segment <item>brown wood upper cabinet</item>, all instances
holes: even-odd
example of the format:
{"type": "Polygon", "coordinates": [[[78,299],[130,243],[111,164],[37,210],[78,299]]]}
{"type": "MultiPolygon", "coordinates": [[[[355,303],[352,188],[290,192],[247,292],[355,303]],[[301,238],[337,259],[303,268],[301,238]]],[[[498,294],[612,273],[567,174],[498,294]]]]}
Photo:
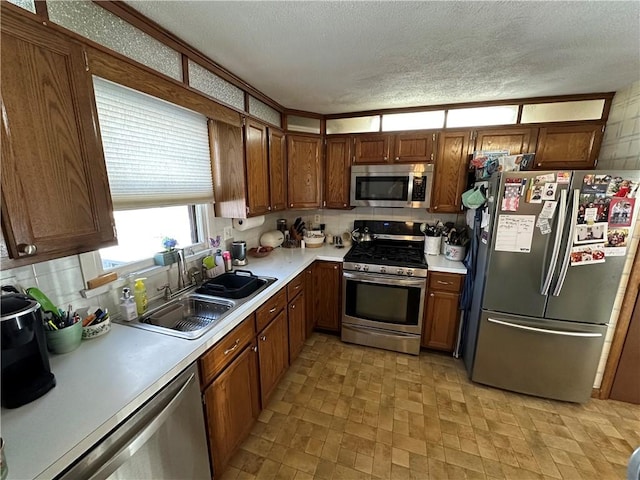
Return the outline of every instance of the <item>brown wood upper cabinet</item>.
{"type": "Polygon", "coordinates": [[[434,162],[434,149],[437,142],[438,133],[431,131],[416,131],[392,134],[386,133],[355,135],[355,150],[353,160],[353,164],[414,163],[434,162]]]}
{"type": "Polygon", "coordinates": [[[597,157],[599,153],[604,129],[602,125],[591,125],[563,126],[556,126],[540,127],[535,159],[536,169],[590,169],[595,167],[597,157]]]}
{"type": "Polygon", "coordinates": [[[524,153],[534,152],[536,143],[537,128],[525,128],[519,127],[517,128],[483,129],[474,131],[475,143],[473,150],[493,151],[500,150],[506,150],[513,155],[524,153]]]}
{"type": "Polygon", "coordinates": [[[2,63],[5,67],[1,73],[2,123],[2,160],[1,173],[3,234],[11,260],[6,262],[7,268],[93,250],[116,243],[112,212],[112,204],[100,136],[96,128],[97,118],[91,75],[86,69],[83,46],[2,6],[2,63]]]}
{"type": "Polygon", "coordinates": [[[271,211],[269,185],[268,137],[266,126],[251,119],[248,119],[245,125],[245,149],[247,201],[246,200],[248,216],[262,215],[271,211]]]}
{"type": "Polygon", "coordinates": [[[288,186],[288,204],[289,208],[305,209],[320,208],[322,195],[321,186],[321,138],[317,136],[293,135],[287,135],[287,141],[288,175],[289,179],[288,186]]]}
{"type": "Polygon", "coordinates": [[[269,171],[270,199],[271,211],[278,211],[287,209],[287,171],[286,146],[285,133],[274,128],[268,127],[269,141],[269,171]]]}
{"type": "Polygon", "coordinates": [[[468,167],[470,135],[470,131],[450,132],[440,133],[437,160],[434,167],[434,181],[431,202],[431,211],[439,213],[458,213],[462,207],[461,196],[466,186],[466,174],[468,167]]]}
{"type": "Polygon", "coordinates": [[[349,204],[350,182],[350,171],[352,152],[353,140],[351,136],[343,136],[339,137],[329,137],[326,141],[325,170],[325,192],[324,196],[323,207],[334,209],[347,209],[351,208],[349,204]]]}
{"type": "Polygon", "coordinates": [[[210,139],[214,172],[214,188],[216,199],[215,207],[217,216],[228,218],[243,218],[260,215],[274,211],[286,209],[286,161],[284,143],[284,133],[278,129],[272,128],[252,119],[246,119],[244,129],[218,121],[210,121],[210,139]]]}

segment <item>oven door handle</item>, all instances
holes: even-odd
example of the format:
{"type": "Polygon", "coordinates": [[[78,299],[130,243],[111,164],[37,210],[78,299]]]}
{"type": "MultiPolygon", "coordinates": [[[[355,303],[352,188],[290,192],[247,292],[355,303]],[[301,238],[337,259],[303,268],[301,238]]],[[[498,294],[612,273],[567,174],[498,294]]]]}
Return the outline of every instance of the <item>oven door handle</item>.
{"type": "Polygon", "coordinates": [[[414,278],[386,275],[366,273],[356,273],[343,271],[343,278],[360,282],[374,284],[380,284],[396,286],[426,287],[426,278],[414,278]]]}

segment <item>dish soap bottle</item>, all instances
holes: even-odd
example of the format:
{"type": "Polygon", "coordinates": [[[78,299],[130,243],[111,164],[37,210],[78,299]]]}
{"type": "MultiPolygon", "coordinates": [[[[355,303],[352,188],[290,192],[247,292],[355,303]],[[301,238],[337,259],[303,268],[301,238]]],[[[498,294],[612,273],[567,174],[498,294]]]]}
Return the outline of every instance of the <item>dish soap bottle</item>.
{"type": "Polygon", "coordinates": [[[137,314],[141,315],[147,310],[148,304],[146,288],[144,281],[147,278],[139,278],[135,279],[134,292],[135,303],[136,303],[137,314]]]}
{"type": "Polygon", "coordinates": [[[122,292],[123,295],[120,299],[121,314],[124,321],[131,321],[136,319],[137,315],[137,307],[136,303],[134,299],[131,295],[131,292],[129,288],[124,288],[122,292]]]}

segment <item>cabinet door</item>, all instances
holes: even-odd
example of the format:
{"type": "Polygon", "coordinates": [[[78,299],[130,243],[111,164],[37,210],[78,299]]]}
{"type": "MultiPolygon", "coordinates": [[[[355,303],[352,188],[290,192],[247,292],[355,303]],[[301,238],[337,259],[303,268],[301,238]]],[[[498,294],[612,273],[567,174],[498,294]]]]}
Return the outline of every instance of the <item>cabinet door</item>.
{"type": "Polygon", "coordinates": [[[262,406],[265,407],[279,380],[288,368],[289,362],[289,351],[287,313],[284,309],[258,336],[261,394],[262,406]]]}
{"type": "Polygon", "coordinates": [[[342,288],[341,290],[342,275],[341,264],[337,262],[328,262],[322,261],[315,263],[314,272],[315,296],[316,296],[314,304],[315,308],[314,314],[317,327],[322,329],[339,332],[341,327],[342,288]]]}
{"type": "Polygon", "coordinates": [[[603,125],[584,125],[582,126],[569,126],[541,127],[535,157],[536,169],[590,169],[595,167],[597,157],[599,153],[603,134],[603,125]]]}
{"type": "Polygon", "coordinates": [[[101,141],[97,127],[97,116],[91,74],[86,70],[82,46],[42,26],[2,8],[1,54],[2,68],[1,74],[2,128],[2,162],[1,171],[3,231],[10,257],[16,259],[31,253],[31,258],[20,259],[16,264],[30,263],[93,250],[116,243],[112,213],[112,205],[101,141]]]}
{"type": "Polygon", "coordinates": [[[305,316],[306,298],[304,291],[299,294],[289,303],[288,308],[289,338],[289,356],[290,362],[293,362],[297,357],[304,345],[306,338],[306,314],[305,316]]]}
{"type": "Polygon", "coordinates": [[[219,121],[209,120],[209,127],[210,147],[214,173],[213,177],[214,187],[216,216],[227,218],[247,218],[245,173],[244,169],[245,165],[243,151],[243,131],[241,127],[228,124],[219,121]]]}
{"type": "Polygon", "coordinates": [[[325,164],[325,197],[323,205],[324,207],[336,209],[349,209],[350,172],[351,158],[352,137],[327,138],[325,164]]]}
{"type": "Polygon", "coordinates": [[[246,162],[247,200],[248,214],[251,216],[264,214],[271,210],[270,204],[269,187],[269,168],[267,152],[267,145],[268,143],[266,126],[252,120],[248,120],[245,126],[246,132],[245,136],[246,162]]]}
{"type": "Polygon", "coordinates": [[[287,180],[286,167],[285,144],[285,136],[283,132],[275,129],[269,128],[269,179],[270,201],[271,210],[276,211],[285,210],[287,206],[287,180]]]}
{"type": "Polygon", "coordinates": [[[355,149],[354,164],[379,164],[389,163],[390,159],[391,145],[393,140],[393,136],[389,134],[369,134],[365,135],[359,135],[355,136],[355,149]]]}
{"type": "Polygon", "coordinates": [[[428,162],[430,163],[434,161],[434,147],[436,144],[437,134],[433,132],[411,132],[409,133],[400,133],[395,135],[394,144],[394,150],[393,161],[397,163],[421,163],[428,162]]]}
{"type": "Polygon", "coordinates": [[[513,155],[523,153],[533,152],[535,143],[536,133],[536,129],[528,128],[504,128],[500,129],[485,129],[476,131],[475,150],[488,150],[492,151],[501,150],[507,150],[513,155]]]}
{"type": "Polygon", "coordinates": [[[290,208],[321,208],[321,174],[320,155],[321,139],[317,137],[290,135],[288,139],[287,147],[288,163],[288,202],[290,208]]]}
{"type": "Polygon", "coordinates": [[[423,332],[422,343],[424,347],[452,352],[455,346],[459,317],[458,302],[459,304],[459,294],[450,292],[434,290],[429,290],[427,297],[426,320],[423,327],[423,332]]]}
{"type": "Polygon", "coordinates": [[[460,211],[462,206],[461,196],[466,186],[468,163],[468,153],[470,137],[470,131],[448,132],[440,134],[438,153],[434,169],[434,183],[431,201],[431,211],[441,213],[456,213],[460,211]]]}
{"type": "Polygon", "coordinates": [[[309,337],[316,326],[315,307],[315,300],[316,296],[315,291],[315,276],[314,278],[315,263],[307,268],[304,273],[305,277],[305,288],[306,304],[305,308],[306,324],[306,336],[309,337]]]}
{"type": "Polygon", "coordinates": [[[204,392],[204,396],[210,451],[210,457],[213,461],[215,479],[220,477],[232,455],[249,433],[260,411],[258,384],[257,357],[255,350],[255,344],[252,343],[220,374],[204,392]]]}

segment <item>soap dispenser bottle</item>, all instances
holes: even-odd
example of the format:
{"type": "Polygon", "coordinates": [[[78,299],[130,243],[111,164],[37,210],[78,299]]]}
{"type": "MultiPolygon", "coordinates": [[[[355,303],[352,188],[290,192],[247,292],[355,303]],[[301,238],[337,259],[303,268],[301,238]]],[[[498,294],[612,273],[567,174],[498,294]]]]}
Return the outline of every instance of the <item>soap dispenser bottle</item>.
{"type": "Polygon", "coordinates": [[[123,320],[127,321],[131,321],[136,319],[137,315],[137,307],[134,299],[131,295],[131,292],[129,288],[124,288],[122,292],[122,296],[120,299],[120,303],[121,313],[123,320]]]}
{"type": "Polygon", "coordinates": [[[139,278],[135,279],[134,290],[134,295],[137,313],[139,316],[146,312],[148,305],[146,287],[144,283],[145,278],[139,278]]]}

